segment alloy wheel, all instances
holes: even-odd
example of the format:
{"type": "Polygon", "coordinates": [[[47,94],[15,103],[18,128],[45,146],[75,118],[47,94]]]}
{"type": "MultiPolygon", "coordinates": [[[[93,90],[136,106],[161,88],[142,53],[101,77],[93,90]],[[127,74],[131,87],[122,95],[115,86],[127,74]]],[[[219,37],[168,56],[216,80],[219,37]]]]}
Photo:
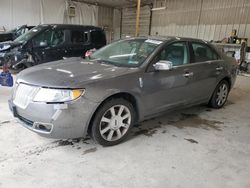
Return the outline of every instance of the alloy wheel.
{"type": "Polygon", "coordinates": [[[226,102],[228,93],[228,87],[224,82],[219,88],[216,95],[217,96],[216,98],[216,102],[218,106],[221,106],[226,102]]]}
{"type": "Polygon", "coordinates": [[[99,130],[102,137],[104,139],[108,141],[114,141],[118,140],[124,136],[128,130],[131,124],[131,113],[129,109],[124,105],[116,105],[114,106],[113,106],[106,111],[102,117],[99,126],[99,130]]]}

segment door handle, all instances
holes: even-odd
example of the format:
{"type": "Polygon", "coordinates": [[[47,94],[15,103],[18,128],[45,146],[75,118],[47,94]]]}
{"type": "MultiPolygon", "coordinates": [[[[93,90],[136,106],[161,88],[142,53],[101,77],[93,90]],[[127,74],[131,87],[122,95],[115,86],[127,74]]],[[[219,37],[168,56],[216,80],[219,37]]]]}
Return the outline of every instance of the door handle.
{"type": "Polygon", "coordinates": [[[194,75],[193,72],[187,72],[182,75],[185,77],[192,77],[194,75]]]}
{"type": "Polygon", "coordinates": [[[223,70],[223,67],[219,66],[221,67],[217,67],[216,70],[216,71],[220,71],[223,70]]]}

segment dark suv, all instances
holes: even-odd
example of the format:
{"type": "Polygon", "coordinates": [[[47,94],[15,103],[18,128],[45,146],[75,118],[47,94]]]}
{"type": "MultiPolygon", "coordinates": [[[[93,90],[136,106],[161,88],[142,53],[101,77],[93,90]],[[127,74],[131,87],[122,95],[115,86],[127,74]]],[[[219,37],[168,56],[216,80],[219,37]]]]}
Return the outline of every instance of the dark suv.
{"type": "Polygon", "coordinates": [[[69,57],[77,57],[84,56],[86,51],[94,48],[98,49],[106,45],[106,39],[104,31],[100,28],[92,26],[70,25],[60,24],[53,24],[51,25],[40,25],[32,29],[12,42],[0,43],[0,64],[6,63],[9,68],[19,70],[39,64],[52,61],[63,59],[69,57]]]}

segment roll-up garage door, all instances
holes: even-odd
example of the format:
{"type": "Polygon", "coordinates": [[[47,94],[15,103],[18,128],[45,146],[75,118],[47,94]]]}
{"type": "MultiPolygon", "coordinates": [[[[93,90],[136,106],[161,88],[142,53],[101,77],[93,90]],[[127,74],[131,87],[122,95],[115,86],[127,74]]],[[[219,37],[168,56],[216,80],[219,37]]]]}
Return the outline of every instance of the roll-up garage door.
{"type": "MultiPolygon", "coordinates": [[[[136,8],[123,8],[122,11],[122,29],[121,27],[122,38],[124,38],[127,36],[135,36],[136,24],[136,8]]],[[[148,6],[143,6],[145,7],[141,7],[140,16],[140,29],[139,36],[145,36],[149,35],[150,19],[150,7],[148,6]]]]}

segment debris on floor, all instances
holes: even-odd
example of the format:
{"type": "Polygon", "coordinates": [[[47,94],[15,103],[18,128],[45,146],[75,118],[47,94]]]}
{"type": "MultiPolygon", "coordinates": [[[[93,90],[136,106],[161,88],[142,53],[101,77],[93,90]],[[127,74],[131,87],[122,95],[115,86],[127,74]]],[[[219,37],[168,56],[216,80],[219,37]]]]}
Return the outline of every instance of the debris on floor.
{"type": "Polygon", "coordinates": [[[194,140],[195,139],[191,139],[183,138],[186,140],[192,143],[198,144],[198,141],[194,140]]]}
{"type": "Polygon", "coordinates": [[[85,155],[89,153],[92,153],[97,151],[97,148],[95,147],[93,148],[91,148],[84,151],[83,155],[85,155]]]}

